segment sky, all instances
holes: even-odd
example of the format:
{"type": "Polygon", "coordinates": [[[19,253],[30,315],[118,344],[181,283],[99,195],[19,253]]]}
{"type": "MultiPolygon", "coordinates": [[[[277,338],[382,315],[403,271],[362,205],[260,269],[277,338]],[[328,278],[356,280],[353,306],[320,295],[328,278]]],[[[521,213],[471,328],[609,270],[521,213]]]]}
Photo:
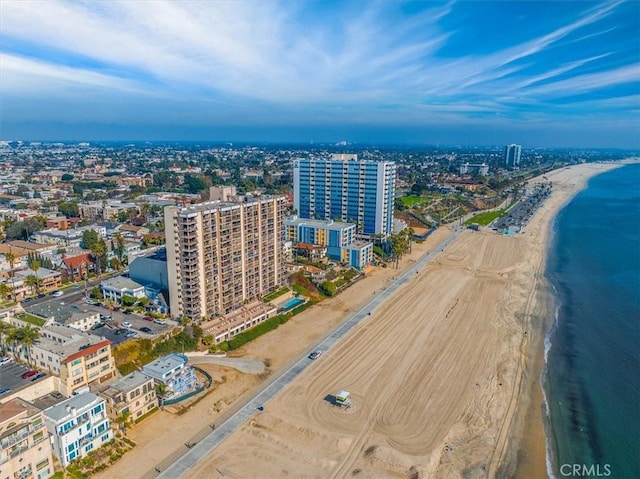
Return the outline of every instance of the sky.
{"type": "Polygon", "coordinates": [[[525,147],[640,147],[640,1],[494,1],[404,2],[399,0],[243,1],[126,1],[0,0],[0,140],[177,140],[374,143],[381,144],[521,144],[525,147]]]}

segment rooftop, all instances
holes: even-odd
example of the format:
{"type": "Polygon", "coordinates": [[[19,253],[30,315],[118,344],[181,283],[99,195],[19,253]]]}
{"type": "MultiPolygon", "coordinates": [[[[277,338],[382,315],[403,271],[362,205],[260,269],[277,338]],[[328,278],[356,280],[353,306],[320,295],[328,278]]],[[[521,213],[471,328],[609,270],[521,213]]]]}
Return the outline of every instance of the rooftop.
{"type": "Polygon", "coordinates": [[[153,380],[153,378],[149,376],[138,371],[134,371],[128,375],[123,377],[119,380],[110,384],[109,383],[109,387],[117,390],[120,392],[127,393],[141,386],[151,380],[153,380]]]}
{"type": "Polygon", "coordinates": [[[322,229],[335,230],[339,231],[351,228],[355,228],[355,224],[346,222],[335,222],[332,220],[326,220],[328,221],[321,220],[307,219],[293,218],[285,221],[286,226],[306,226],[313,227],[318,229],[322,229]]]}
{"type": "Polygon", "coordinates": [[[0,404],[0,423],[3,423],[11,419],[21,415],[26,411],[26,417],[32,416],[41,411],[36,406],[20,398],[15,398],[0,404]]]}
{"type": "Polygon", "coordinates": [[[158,376],[160,377],[167,372],[172,370],[180,366],[186,365],[187,361],[186,357],[176,354],[168,354],[148,364],[143,366],[143,372],[154,377],[158,376]]]}
{"type": "Polygon", "coordinates": [[[98,314],[99,314],[99,311],[89,308],[72,304],[69,305],[62,302],[59,303],[51,302],[42,303],[22,306],[26,312],[45,318],[49,318],[53,317],[56,322],[64,324],[98,314]]]}
{"type": "Polygon", "coordinates": [[[95,393],[87,393],[79,394],[48,408],[44,412],[45,416],[51,419],[57,423],[67,419],[70,419],[76,415],[70,408],[75,408],[76,411],[82,411],[89,407],[99,403],[99,402],[104,400],[98,397],[95,393]],[[67,410],[67,406],[69,406],[69,410],[67,410]]]}
{"type": "Polygon", "coordinates": [[[95,350],[111,344],[106,338],[72,328],[68,326],[53,324],[42,328],[41,331],[42,336],[38,339],[36,346],[43,350],[48,351],[64,359],[76,356],[81,356],[89,354],[95,350]],[[48,332],[53,336],[62,339],[62,343],[46,336],[48,332]]]}
{"type": "Polygon", "coordinates": [[[101,286],[105,286],[110,287],[116,289],[126,289],[133,290],[145,287],[129,278],[119,276],[112,278],[108,279],[101,282],[101,286]]]}

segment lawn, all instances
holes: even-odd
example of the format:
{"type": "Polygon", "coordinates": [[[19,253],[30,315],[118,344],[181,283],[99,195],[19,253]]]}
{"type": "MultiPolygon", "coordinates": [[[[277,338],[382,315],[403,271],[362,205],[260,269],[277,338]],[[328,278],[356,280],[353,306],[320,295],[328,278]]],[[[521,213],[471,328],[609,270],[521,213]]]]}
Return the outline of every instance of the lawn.
{"type": "Polygon", "coordinates": [[[40,327],[44,325],[45,323],[45,319],[26,313],[22,314],[18,314],[15,316],[19,319],[32,324],[40,327]]]}
{"type": "Polygon", "coordinates": [[[415,195],[409,195],[407,196],[399,197],[398,199],[402,204],[404,208],[410,208],[415,205],[424,201],[425,199],[424,197],[415,195]]]}
{"type": "Polygon", "coordinates": [[[286,293],[290,291],[289,287],[284,287],[280,289],[265,296],[263,299],[264,302],[269,302],[286,293]]]}
{"type": "Polygon", "coordinates": [[[487,226],[496,219],[504,214],[504,210],[495,211],[482,213],[481,213],[471,218],[465,222],[466,225],[474,223],[478,224],[482,226],[487,226]]]}

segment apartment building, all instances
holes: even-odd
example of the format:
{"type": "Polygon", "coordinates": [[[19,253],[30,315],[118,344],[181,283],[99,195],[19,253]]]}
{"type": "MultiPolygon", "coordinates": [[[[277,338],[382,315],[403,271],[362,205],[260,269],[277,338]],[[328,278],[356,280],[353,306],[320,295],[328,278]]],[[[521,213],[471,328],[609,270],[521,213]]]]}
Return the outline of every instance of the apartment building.
{"type": "Polygon", "coordinates": [[[86,456],[90,451],[95,450],[113,438],[113,434],[107,413],[105,400],[93,393],[83,393],[70,398],[44,410],[44,418],[47,429],[52,436],[53,453],[61,464],[66,467],[75,459],[86,456]]]}
{"type": "Polygon", "coordinates": [[[155,387],[155,379],[138,371],[135,371],[117,381],[110,384],[97,393],[106,400],[107,412],[109,418],[113,421],[124,413],[128,413],[131,420],[135,421],[158,406],[158,400],[155,387]]]}
{"type": "Polygon", "coordinates": [[[54,473],[54,468],[51,445],[48,432],[45,426],[43,411],[32,404],[20,398],[15,398],[0,404],[0,479],[44,479],[49,477],[54,473]]]}
{"type": "Polygon", "coordinates": [[[38,367],[48,370],[60,378],[60,391],[67,396],[84,389],[92,384],[101,384],[109,381],[116,377],[115,363],[111,351],[111,342],[105,338],[66,326],[54,324],[41,328],[41,339],[31,347],[31,357],[38,367]]]}
{"type": "Polygon", "coordinates": [[[294,197],[294,207],[299,217],[305,219],[329,220],[333,219],[356,224],[358,234],[366,236],[381,235],[386,237],[392,233],[396,169],[395,163],[386,161],[357,160],[357,155],[333,155],[332,159],[301,159],[293,161],[294,197]]]}
{"type": "MultiPolygon", "coordinates": [[[[283,246],[283,224],[285,216],[285,197],[242,197],[226,195],[224,200],[213,201],[182,207],[169,206],[165,208],[165,229],[171,315],[175,318],[187,317],[196,320],[206,319],[227,314],[281,286],[285,281],[283,246]]],[[[218,188],[213,187],[211,197],[216,197],[218,188]]]]}

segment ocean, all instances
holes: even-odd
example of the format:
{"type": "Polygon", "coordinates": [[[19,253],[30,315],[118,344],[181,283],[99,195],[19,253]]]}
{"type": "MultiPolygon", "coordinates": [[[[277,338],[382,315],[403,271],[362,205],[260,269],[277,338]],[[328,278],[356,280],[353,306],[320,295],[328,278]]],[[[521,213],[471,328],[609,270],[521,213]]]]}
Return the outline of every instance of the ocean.
{"type": "Polygon", "coordinates": [[[548,470],[551,477],[606,477],[626,479],[640,479],[640,165],[632,164],[598,175],[559,212],[554,225],[546,273],[555,297],[555,321],[545,341],[546,367],[543,377],[547,414],[548,470]]]}

